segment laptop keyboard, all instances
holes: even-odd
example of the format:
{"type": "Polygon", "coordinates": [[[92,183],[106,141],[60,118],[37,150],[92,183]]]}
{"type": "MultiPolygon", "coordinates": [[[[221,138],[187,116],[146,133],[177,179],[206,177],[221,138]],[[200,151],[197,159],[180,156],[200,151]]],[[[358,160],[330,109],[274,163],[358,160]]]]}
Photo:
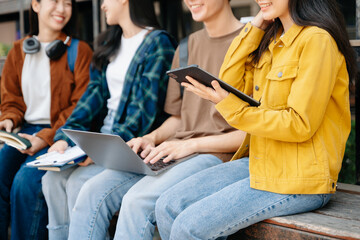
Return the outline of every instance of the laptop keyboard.
{"type": "Polygon", "coordinates": [[[173,160],[170,161],[165,163],[161,160],[157,161],[156,163],[152,164],[148,163],[147,165],[152,169],[150,170],[157,171],[174,163],[176,162],[173,160]]]}
{"type": "MultiPolygon", "coordinates": [[[[175,164],[175,160],[171,160],[171,161],[164,163],[162,160],[166,157],[164,157],[158,161],[157,162],[153,164],[149,163],[147,163],[147,167],[148,165],[152,171],[157,171],[163,168],[173,164],[174,162],[175,164]]],[[[141,157],[140,153],[136,154],[142,159],[145,159],[141,157]]]]}

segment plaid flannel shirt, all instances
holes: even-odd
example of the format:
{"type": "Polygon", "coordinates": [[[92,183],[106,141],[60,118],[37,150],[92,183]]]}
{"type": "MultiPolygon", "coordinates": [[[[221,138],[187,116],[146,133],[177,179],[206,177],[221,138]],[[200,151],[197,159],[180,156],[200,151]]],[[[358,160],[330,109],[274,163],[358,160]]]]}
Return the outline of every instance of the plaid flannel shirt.
{"type": "MultiPolygon", "coordinates": [[[[124,85],[118,109],[116,113],[112,130],[113,134],[120,135],[126,142],[134,137],[142,136],[161,125],[168,115],[163,110],[165,101],[168,78],[166,71],[170,69],[176,45],[174,40],[164,31],[158,30],[154,30],[147,35],[137,50],[126,73],[124,85]]],[[[77,104],[73,112],[63,127],[58,130],[53,141],[62,140],[66,140],[70,145],[74,145],[61,130],[62,128],[67,129],[74,129],[88,131],[99,131],[107,114],[107,100],[110,96],[106,78],[106,66],[101,72],[95,69],[90,71],[90,81],[86,91],[77,104]]]]}

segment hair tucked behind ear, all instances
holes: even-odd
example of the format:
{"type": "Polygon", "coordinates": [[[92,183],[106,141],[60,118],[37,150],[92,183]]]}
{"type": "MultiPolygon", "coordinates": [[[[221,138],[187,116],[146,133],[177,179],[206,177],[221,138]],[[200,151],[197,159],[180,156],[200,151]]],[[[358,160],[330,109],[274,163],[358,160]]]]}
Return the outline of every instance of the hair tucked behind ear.
{"type": "MultiPolygon", "coordinates": [[[[75,0],[71,0],[72,4],[72,13],[71,17],[69,21],[64,27],[62,30],[63,32],[69,36],[73,36],[75,32],[77,23],[77,5],[75,0]]],[[[32,5],[31,3],[30,6],[30,11],[29,15],[30,29],[29,35],[38,35],[39,31],[39,25],[38,18],[38,14],[33,10],[32,5]]],[[[40,3],[42,1],[40,0],[35,0],[40,3]]]]}
{"type": "MultiPolygon", "coordinates": [[[[351,82],[356,76],[357,72],[357,68],[355,54],[350,44],[343,15],[341,13],[335,0],[289,0],[289,11],[294,22],[300,26],[316,26],[325,30],[334,38],[340,51],[344,56],[346,60],[347,68],[351,82]]],[[[266,50],[271,42],[275,37],[277,33],[282,27],[280,20],[276,19],[277,20],[268,27],[259,47],[253,54],[253,63],[257,64],[262,55],[266,50]]]]}
{"type": "MultiPolygon", "coordinates": [[[[94,67],[100,70],[109,63],[109,59],[114,55],[115,55],[120,46],[121,42],[122,30],[118,24],[114,26],[110,26],[106,31],[99,35],[95,42],[96,48],[92,60],[93,67],[94,67]]],[[[154,5],[152,0],[129,0],[129,5],[130,17],[133,23],[138,26],[142,28],[148,27],[152,27],[156,29],[160,27],[155,14],[154,5]]]]}

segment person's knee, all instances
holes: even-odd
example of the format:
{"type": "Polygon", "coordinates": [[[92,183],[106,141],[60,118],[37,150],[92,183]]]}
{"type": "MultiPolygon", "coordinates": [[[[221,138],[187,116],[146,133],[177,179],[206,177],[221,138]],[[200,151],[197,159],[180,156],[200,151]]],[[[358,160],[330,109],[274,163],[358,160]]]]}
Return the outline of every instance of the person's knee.
{"type": "Polygon", "coordinates": [[[77,192],[76,195],[77,195],[81,188],[85,186],[85,184],[81,186],[77,186],[80,184],[75,181],[73,181],[69,178],[65,185],[65,192],[69,195],[75,194],[75,192],[77,192]]]}
{"type": "Polygon", "coordinates": [[[15,176],[13,182],[11,190],[12,192],[21,195],[27,194],[25,193],[29,192],[37,192],[40,188],[41,190],[41,178],[40,174],[34,174],[34,171],[38,171],[40,170],[30,168],[26,168],[24,167],[19,170],[15,176]]]}
{"type": "Polygon", "coordinates": [[[127,209],[140,208],[142,204],[143,200],[136,192],[127,192],[124,196],[122,201],[121,208],[127,209]]]}
{"type": "Polygon", "coordinates": [[[81,175],[78,171],[74,171],[69,177],[66,183],[65,189],[67,194],[70,199],[72,198],[76,199],[80,191],[87,193],[93,191],[93,192],[97,192],[98,188],[97,186],[97,182],[91,181],[91,179],[87,180],[87,181],[83,179],[81,175]]]}
{"type": "Polygon", "coordinates": [[[66,185],[66,189],[73,188],[81,183],[81,185],[84,183],[82,179],[81,178],[81,174],[78,173],[80,172],[76,170],[71,173],[73,174],[70,174],[67,180],[66,185]]]}
{"type": "Polygon", "coordinates": [[[166,212],[165,209],[165,205],[163,205],[167,203],[163,200],[163,199],[162,195],[161,195],[156,202],[155,207],[155,212],[156,218],[163,219],[163,215],[164,216],[166,212]]]}
{"type": "Polygon", "coordinates": [[[41,181],[42,185],[42,190],[45,196],[48,192],[49,193],[54,190],[55,190],[54,186],[58,185],[61,181],[60,176],[60,174],[53,172],[49,171],[42,177],[41,181]]]}
{"type": "Polygon", "coordinates": [[[197,224],[189,223],[191,222],[190,219],[183,219],[181,215],[177,218],[176,218],[171,227],[170,239],[205,239],[198,236],[198,232],[195,226],[197,224]]]}
{"type": "MultiPolygon", "coordinates": [[[[14,198],[21,193],[22,191],[22,187],[23,189],[24,184],[22,184],[23,180],[23,178],[19,176],[20,177],[15,176],[15,177],[12,184],[10,191],[10,199],[16,199],[14,198]]],[[[25,189],[24,189],[25,191],[27,190],[25,189]]]]}
{"type": "Polygon", "coordinates": [[[172,214],[169,213],[173,212],[171,205],[171,201],[169,201],[168,196],[167,194],[164,194],[160,196],[156,202],[155,208],[155,212],[156,218],[160,221],[163,219],[167,219],[167,216],[172,214]]]}
{"type": "Polygon", "coordinates": [[[89,165],[91,166],[84,167],[80,167],[76,168],[68,178],[66,185],[66,192],[69,194],[78,195],[81,189],[81,192],[83,188],[88,189],[89,187],[93,189],[93,191],[100,191],[104,188],[103,181],[101,178],[95,178],[97,177],[95,176],[105,169],[101,167],[93,165],[89,165]]]}
{"type": "Polygon", "coordinates": [[[76,191],[76,194],[79,194],[80,190],[85,195],[92,192],[95,193],[99,192],[99,189],[96,184],[92,183],[91,179],[83,183],[78,183],[70,181],[67,182],[66,187],[66,192],[69,194],[75,193],[76,191]]]}
{"type": "MultiPolygon", "coordinates": [[[[166,192],[160,196],[156,203],[155,210],[155,214],[157,222],[159,227],[170,228],[172,224],[174,221],[183,210],[183,205],[181,199],[175,197],[174,199],[172,192],[173,191],[168,191],[166,192]]],[[[180,231],[179,232],[184,230],[184,226],[182,226],[176,231],[180,231]]],[[[163,230],[164,232],[169,231],[171,230],[169,229],[165,229],[167,230],[163,230]]]]}
{"type": "Polygon", "coordinates": [[[188,199],[184,192],[176,186],[174,186],[163,193],[158,199],[156,203],[156,214],[164,214],[174,218],[187,207],[188,203],[188,199]]]}
{"type": "Polygon", "coordinates": [[[173,223],[171,227],[170,239],[215,239],[213,235],[212,229],[209,229],[210,223],[213,219],[204,219],[202,215],[191,206],[176,214],[173,218],[173,223]]]}
{"type": "Polygon", "coordinates": [[[18,171],[13,180],[12,187],[12,189],[20,189],[27,185],[25,184],[30,181],[32,180],[30,179],[29,179],[26,173],[27,172],[22,171],[18,171]]]}
{"type": "Polygon", "coordinates": [[[94,207],[103,202],[107,195],[107,192],[105,192],[105,186],[95,179],[90,179],[85,182],[71,184],[69,180],[66,186],[66,190],[68,198],[68,202],[70,209],[74,208],[78,209],[82,209],[82,205],[86,206],[90,206],[94,207]]]}

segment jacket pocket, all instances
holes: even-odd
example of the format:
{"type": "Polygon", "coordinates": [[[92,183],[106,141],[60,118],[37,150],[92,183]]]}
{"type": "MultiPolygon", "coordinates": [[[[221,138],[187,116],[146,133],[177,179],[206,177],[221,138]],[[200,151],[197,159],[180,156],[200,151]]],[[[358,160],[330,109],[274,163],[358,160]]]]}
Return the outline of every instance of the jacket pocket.
{"type": "Polygon", "coordinates": [[[318,159],[316,152],[316,148],[314,144],[314,139],[312,138],[304,142],[298,143],[298,164],[300,168],[300,175],[301,177],[310,178],[318,178],[323,176],[323,171],[324,171],[323,167],[321,163],[318,159]]]}
{"type": "Polygon", "coordinates": [[[287,102],[290,92],[292,84],[297,75],[298,68],[297,64],[293,64],[274,68],[270,70],[266,77],[268,79],[267,84],[265,98],[268,106],[274,109],[283,109],[287,107],[287,102]]]}

